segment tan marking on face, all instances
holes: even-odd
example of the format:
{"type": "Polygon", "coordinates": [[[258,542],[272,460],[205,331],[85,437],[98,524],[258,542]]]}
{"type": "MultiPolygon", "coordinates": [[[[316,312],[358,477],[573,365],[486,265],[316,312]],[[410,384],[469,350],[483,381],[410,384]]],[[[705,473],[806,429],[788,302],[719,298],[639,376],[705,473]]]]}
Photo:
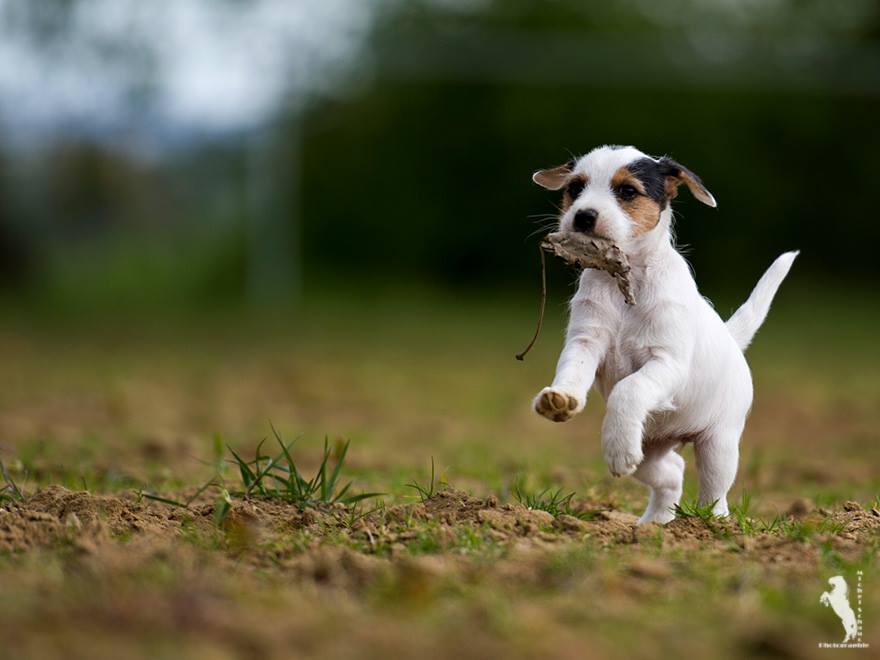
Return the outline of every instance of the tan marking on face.
{"type": "Polygon", "coordinates": [[[623,166],[617,170],[612,177],[610,186],[614,190],[620,186],[626,184],[631,185],[637,189],[643,195],[645,191],[642,182],[629,171],[627,167],[623,166]]]}
{"type": "Polygon", "coordinates": [[[634,199],[630,201],[620,201],[620,206],[630,217],[633,220],[634,226],[633,236],[638,236],[647,232],[654,228],[658,223],[660,218],[661,208],[655,201],[643,195],[639,195],[634,199]]]}
{"type": "Polygon", "coordinates": [[[636,177],[625,166],[618,169],[612,177],[611,182],[612,191],[623,185],[631,185],[640,193],[633,199],[628,201],[618,198],[619,205],[634,223],[633,236],[639,236],[653,229],[658,223],[662,209],[658,203],[644,194],[645,190],[641,181],[636,177]]]}
{"type": "Polygon", "coordinates": [[[570,181],[566,183],[562,199],[562,203],[561,212],[564,214],[571,206],[574,201],[568,191],[568,186],[571,182],[576,181],[582,182],[585,188],[588,183],[589,179],[586,175],[578,175],[573,177],[572,177],[570,181]]]}

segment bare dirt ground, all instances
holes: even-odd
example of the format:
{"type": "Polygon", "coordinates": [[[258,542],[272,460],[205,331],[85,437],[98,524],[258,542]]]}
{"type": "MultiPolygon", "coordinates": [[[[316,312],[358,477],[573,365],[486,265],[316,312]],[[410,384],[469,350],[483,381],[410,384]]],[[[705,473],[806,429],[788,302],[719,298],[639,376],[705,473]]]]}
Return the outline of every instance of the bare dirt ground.
{"type": "MultiPolygon", "coordinates": [[[[187,326],[52,329],[51,324],[7,323],[0,351],[7,386],[0,394],[0,458],[24,496],[0,500],[0,656],[14,658],[438,657],[604,658],[609,657],[817,657],[840,652],[817,647],[844,637],[838,619],[818,602],[829,576],[841,574],[854,586],[861,570],[865,650],[849,651],[871,656],[880,650],[880,587],[876,567],[880,528],[880,442],[880,370],[873,338],[862,326],[804,328],[796,307],[773,313],[750,355],[758,395],[743,443],[743,463],[733,495],[738,514],[721,521],[688,509],[666,527],[634,525],[646,495],[632,480],[613,480],[601,464],[597,435],[603,406],[593,399],[584,415],[564,425],[550,425],[529,413],[527,402],[550,376],[560,327],[552,325],[524,365],[512,360],[531,317],[529,310],[372,311],[352,343],[351,329],[327,310],[312,310],[305,319],[187,326]],[[216,519],[217,489],[207,489],[184,508],[145,498],[141,490],[184,501],[218,469],[211,459],[212,434],[246,454],[269,432],[269,419],[292,440],[304,473],[316,470],[323,436],[352,438],[345,473],[358,491],[382,491],[384,496],[357,504],[300,506],[252,497],[235,499],[223,521],[216,519]],[[534,494],[548,487],[576,493],[565,512],[526,508],[515,496],[516,483],[534,494]],[[424,499],[407,482],[429,486],[431,457],[438,467],[435,493],[424,499]]],[[[694,497],[693,456],[688,450],[687,502],[694,497]]],[[[239,477],[230,465],[223,478],[230,487],[239,477]]]]}

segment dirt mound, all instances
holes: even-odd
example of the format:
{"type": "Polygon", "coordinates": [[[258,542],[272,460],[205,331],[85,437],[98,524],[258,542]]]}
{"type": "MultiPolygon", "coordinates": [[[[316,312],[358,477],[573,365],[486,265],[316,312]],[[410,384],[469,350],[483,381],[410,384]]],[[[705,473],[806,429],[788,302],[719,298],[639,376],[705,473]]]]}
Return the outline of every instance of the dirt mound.
{"type": "Polygon", "coordinates": [[[320,585],[350,590],[361,590],[381,576],[389,574],[390,566],[389,561],[352,551],[348,548],[323,546],[302,553],[292,558],[283,564],[286,573],[295,579],[312,581],[320,585]]]}
{"type": "MultiPolygon", "coordinates": [[[[446,488],[436,493],[421,505],[426,517],[432,518],[444,523],[451,524],[459,522],[479,522],[481,511],[498,510],[498,501],[494,494],[484,499],[477,498],[452,488],[446,488]]],[[[511,505],[505,505],[504,510],[511,511],[511,505]]]]}
{"type": "MultiPolygon", "coordinates": [[[[359,514],[342,505],[301,509],[287,503],[254,499],[234,502],[220,530],[227,549],[239,554],[249,552],[256,561],[288,566],[304,574],[320,574],[320,569],[312,570],[292,560],[296,556],[332,542],[351,544],[361,553],[395,557],[438,553],[464,548],[473,549],[484,542],[527,548],[590,539],[604,543],[629,543],[652,542],[663,534],[669,542],[686,545],[712,542],[718,534],[701,521],[689,519],[677,520],[663,530],[655,526],[638,527],[635,515],[617,511],[598,511],[588,521],[566,513],[558,516],[514,503],[500,504],[495,496],[481,498],[447,487],[421,503],[403,504],[359,514]]],[[[180,535],[184,524],[194,525],[208,536],[216,531],[213,521],[214,504],[209,497],[184,509],[141,498],[134,494],[96,495],[55,486],[44,488],[24,502],[8,504],[0,514],[0,550],[16,551],[68,542],[88,549],[110,538],[126,540],[136,536],[168,541],[180,535]]]]}
{"type": "Polygon", "coordinates": [[[642,545],[720,553],[741,552],[763,563],[814,566],[817,556],[816,545],[805,542],[806,537],[820,538],[845,559],[858,556],[866,539],[874,538],[880,529],[880,510],[864,510],[853,502],[834,512],[816,510],[785,518],[777,529],[744,533],[735,521],[678,518],[664,527],[653,525],[638,526],[635,515],[613,510],[593,511],[587,520],[566,513],[556,516],[515,503],[501,504],[495,496],[481,498],[447,487],[422,502],[383,507],[362,513],[340,504],[302,509],[284,502],[256,500],[235,501],[220,528],[215,525],[213,497],[208,496],[185,509],[145,499],[133,493],[99,496],[51,485],[22,502],[7,502],[0,509],[0,552],[22,552],[31,549],[66,545],[89,552],[115,541],[161,548],[180,539],[223,548],[228,554],[252,564],[289,573],[321,584],[357,586],[386,568],[376,557],[401,561],[423,556],[462,555],[505,549],[523,553],[565,544],[642,545]]]}
{"type": "Polygon", "coordinates": [[[183,510],[140,499],[135,494],[113,495],[94,495],[80,491],[72,491],[59,486],[48,486],[22,502],[7,502],[0,510],[0,551],[14,552],[66,543],[86,548],[109,538],[126,538],[134,534],[144,534],[153,537],[175,536],[188,513],[183,510]]]}
{"type": "Polygon", "coordinates": [[[497,530],[516,532],[521,535],[534,535],[553,526],[555,521],[554,515],[542,510],[530,509],[518,504],[500,504],[494,495],[481,499],[451,488],[447,488],[438,492],[421,504],[412,507],[412,513],[426,519],[449,525],[464,523],[479,525],[484,524],[497,530]]]}
{"type": "Polygon", "coordinates": [[[677,518],[667,524],[663,528],[665,541],[689,545],[703,543],[710,543],[720,537],[728,536],[734,533],[734,524],[727,520],[714,520],[707,522],[699,518],[677,518]]]}

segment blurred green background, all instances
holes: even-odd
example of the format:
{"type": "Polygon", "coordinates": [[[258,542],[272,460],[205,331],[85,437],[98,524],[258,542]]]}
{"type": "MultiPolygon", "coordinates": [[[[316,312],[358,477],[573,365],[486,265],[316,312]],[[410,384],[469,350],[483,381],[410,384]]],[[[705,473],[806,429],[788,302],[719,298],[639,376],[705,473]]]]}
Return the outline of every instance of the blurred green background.
{"type": "MultiPolygon", "coordinates": [[[[676,203],[678,233],[704,291],[732,304],[743,298],[773,256],[792,247],[803,250],[790,284],[803,289],[862,293],[861,304],[876,304],[878,224],[874,191],[880,145],[880,4],[872,1],[625,1],[608,3],[440,0],[411,2],[342,0],[318,3],[194,2],[127,12],[100,0],[0,3],[0,287],[13,307],[81,312],[189,310],[218,305],[294,310],[310,298],[433,289],[478,297],[491,290],[531,302],[536,290],[536,235],[559,200],[530,183],[530,173],[605,143],[631,143],[652,154],[670,154],[700,174],[720,203],[715,211],[683,195],[676,203]]],[[[572,277],[554,266],[556,283],[566,285],[572,277]]]]}

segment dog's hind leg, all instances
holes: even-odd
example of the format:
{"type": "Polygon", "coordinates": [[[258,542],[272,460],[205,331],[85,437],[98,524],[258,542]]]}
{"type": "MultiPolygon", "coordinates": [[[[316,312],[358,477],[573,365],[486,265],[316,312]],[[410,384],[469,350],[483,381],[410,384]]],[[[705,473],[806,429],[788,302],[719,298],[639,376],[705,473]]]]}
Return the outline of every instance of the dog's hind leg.
{"type": "Polygon", "coordinates": [[[685,463],[683,458],[668,445],[661,448],[647,449],[643,461],[633,475],[637,479],[651,488],[651,492],[648,506],[639,520],[639,524],[653,522],[664,524],[670,522],[675,516],[673,509],[680,499],[682,492],[683,479],[685,463]]]}
{"type": "Polygon", "coordinates": [[[736,476],[739,456],[739,443],[742,427],[717,429],[693,443],[699,480],[699,495],[698,500],[700,504],[713,504],[713,514],[726,517],[729,513],[727,502],[727,494],[734,482],[736,476]]]}

